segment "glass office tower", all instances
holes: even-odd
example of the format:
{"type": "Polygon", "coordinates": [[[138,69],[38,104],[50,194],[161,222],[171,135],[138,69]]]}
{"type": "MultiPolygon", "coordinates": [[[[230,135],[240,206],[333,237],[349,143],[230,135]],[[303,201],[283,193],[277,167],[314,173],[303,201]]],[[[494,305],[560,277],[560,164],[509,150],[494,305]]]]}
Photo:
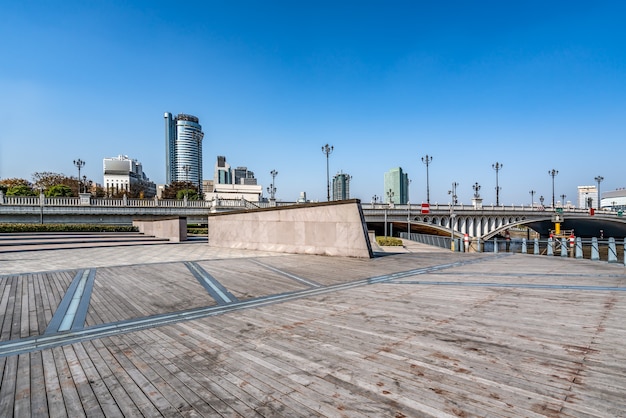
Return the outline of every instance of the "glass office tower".
{"type": "Polygon", "coordinates": [[[339,173],[333,177],[332,184],[332,200],[337,201],[350,199],[350,182],[351,176],[347,174],[343,173],[339,173]]]}
{"type": "Polygon", "coordinates": [[[201,126],[197,117],[185,114],[179,114],[173,118],[171,113],[165,113],[166,167],[166,183],[170,184],[177,181],[190,182],[198,186],[199,190],[202,190],[202,141],[204,134],[201,126]]]}
{"type": "Polygon", "coordinates": [[[384,203],[405,204],[409,201],[409,183],[408,174],[403,172],[401,166],[390,170],[384,174],[384,203]]]}

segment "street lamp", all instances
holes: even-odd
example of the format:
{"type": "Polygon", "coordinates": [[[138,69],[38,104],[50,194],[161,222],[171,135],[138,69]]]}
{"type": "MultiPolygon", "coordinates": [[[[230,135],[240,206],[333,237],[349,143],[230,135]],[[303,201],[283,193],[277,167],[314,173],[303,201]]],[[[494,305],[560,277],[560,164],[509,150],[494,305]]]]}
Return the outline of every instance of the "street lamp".
{"type": "Polygon", "coordinates": [[[372,197],[372,205],[373,205],[378,202],[379,197],[380,196],[374,195],[372,197]]]}
{"type": "Polygon", "coordinates": [[[553,170],[549,170],[548,173],[552,178],[552,206],[554,209],[555,205],[555,200],[554,183],[554,179],[557,174],[558,176],[558,170],[552,169],[553,170]]]}
{"type": "Polygon", "coordinates": [[[531,190],[530,189],[529,193],[531,196],[531,209],[533,209],[534,205],[534,196],[536,192],[537,191],[531,190]]]}
{"type": "Polygon", "coordinates": [[[496,174],[496,206],[499,206],[499,192],[500,188],[498,184],[498,174],[500,170],[503,166],[504,165],[497,162],[494,164],[492,164],[492,168],[495,170],[496,174]]]}
{"type": "Polygon", "coordinates": [[[541,206],[543,207],[543,204],[545,199],[543,195],[542,194],[539,198],[541,206]]]}
{"type": "Polygon", "coordinates": [[[474,197],[476,198],[480,198],[479,191],[481,188],[481,187],[476,181],[475,183],[472,187],[474,191],[474,197]]]}
{"type": "Polygon", "coordinates": [[[596,176],[595,179],[598,185],[597,191],[598,195],[597,200],[597,210],[600,210],[601,208],[601,202],[600,187],[600,183],[605,179],[601,176],[596,176]]]}
{"type": "Polygon", "coordinates": [[[270,187],[267,188],[268,193],[270,193],[270,199],[273,201],[275,198],[276,189],[275,184],[275,178],[278,173],[276,170],[272,170],[270,173],[272,177],[272,182],[270,186],[270,187]]]}
{"type": "Polygon", "coordinates": [[[452,185],[452,189],[448,191],[448,194],[450,194],[452,198],[452,201],[450,205],[450,222],[451,244],[451,250],[455,252],[454,235],[454,229],[453,225],[455,216],[454,211],[454,206],[456,203],[457,196],[456,195],[456,189],[458,185],[458,183],[453,181],[452,185]]]}
{"type": "Polygon", "coordinates": [[[327,173],[327,201],[330,201],[330,190],[329,169],[329,155],[333,152],[334,148],[334,146],[330,146],[327,144],[324,146],[322,146],[322,151],[326,156],[327,165],[326,163],[327,173]]]}
{"type": "Polygon", "coordinates": [[[85,162],[80,159],[78,159],[73,161],[74,165],[77,167],[78,171],[78,178],[77,182],[78,188],[78,193],[81,193],[80,184],[81,174],[80,176],[81,170],[81,169],[85,164],[85,162]]]}
{"type": "Polygon", "coordinates": [[[394,193],[391,188],[387,192],[388,201],[387,203],[391,204],[394,196],[394,193]]]}
{"type": "Polygon", "coordinates": [[[564,194],[560,195],[562,204],[562,207],[565,207],[565,200],[566,196],[567,195],[564,194]]]}
{"type": "Polygon", "coordinates": [[[458,203],[457,200],[456,189],[459,184],[460,183],[454,182],[452,184],[452,189],[448,191],[448,194],[451,194],[452,200],[452,201],[451,205],[455,205],[458,203]]]}
{"type": "Polygon", "coordinates": [[[428,205],[430,203],[429,192],[429,166],[432,161],[433,156],[431,156],[426,155],[426,156],[421,158],[422,162],[426,164],[426,168],[427,192],[427,201],[428,205]]]}

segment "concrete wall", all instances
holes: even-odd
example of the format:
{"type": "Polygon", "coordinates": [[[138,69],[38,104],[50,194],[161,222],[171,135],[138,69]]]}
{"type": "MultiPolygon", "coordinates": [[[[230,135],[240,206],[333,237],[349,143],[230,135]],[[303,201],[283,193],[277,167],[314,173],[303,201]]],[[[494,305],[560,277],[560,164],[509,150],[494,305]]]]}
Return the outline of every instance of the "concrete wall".
{"type": "Polygon", "coordinates": [[[372,251],[363,214],[358,199],[337,202],[306,204],[244,211],[210,214],[208,220],[209,246],[274,251],[279,252],[367,258],[372,257],[372,251]]]}
{"type": "Polygon", "coordinates": [[[163,219],[149,219],[151,220],[137,219],[133,219],[133,226],[137,227],[141,233],[160,238],[166,238],[173,242],[179,242],[187,240],[187,219],[184,217],[175,217],[177,218],[163,219]]]}

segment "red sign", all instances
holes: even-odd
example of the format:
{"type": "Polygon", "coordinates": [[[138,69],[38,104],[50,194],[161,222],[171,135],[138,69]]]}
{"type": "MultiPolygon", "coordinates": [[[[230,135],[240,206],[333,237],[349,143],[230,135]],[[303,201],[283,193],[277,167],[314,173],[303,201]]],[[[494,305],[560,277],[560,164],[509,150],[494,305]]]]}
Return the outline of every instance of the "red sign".
{"type": "Polygon", "coordinates": [[[429,214],[430,212],[430,205],[427,203],[422,203],[421,206],[421,213],[424,214],[429,214]]]}

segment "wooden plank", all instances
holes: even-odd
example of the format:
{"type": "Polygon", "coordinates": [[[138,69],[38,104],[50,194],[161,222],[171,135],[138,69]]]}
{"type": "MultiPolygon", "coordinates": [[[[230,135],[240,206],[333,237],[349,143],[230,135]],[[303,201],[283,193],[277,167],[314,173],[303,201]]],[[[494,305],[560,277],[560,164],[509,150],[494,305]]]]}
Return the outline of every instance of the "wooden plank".
{"type": "Polygon", "coordinates": [[[31,372],[30,365],[30,354],[22,354],[18,356],[18,362],[17,375],[15,389],[15,397],[14,412],[16,416],[32,416],[30,401],[31,399],[30,376],[31,372]]]}
{"type": "Polygon", "coordinates": [[[51,418],[62,418],[67,417],[64,400],[56,367],[53,351],[51,350],[44,350],[41,352],[45,387],[45,392],[47,396],[47,411],[51,418]]]}
{"type": "Polygon", "coordinates": [[[16,389],[18,368],[18,356],[11,356],[6,359],[3,371],[1,384],[0,385],[0,412],[5,411],[7,416],[13,415],[15,404],[16,389]]]}
{"type": "Polygon", "coordinates": [[[48,415],[47,412],[48,408],[44,375],[43,368],[43,360],[41,352],[34,352],[29,354],[30,366],[29,364],[30,374],[30,392],[31,414],[34,416],[43,416],[48,415]]]}
{"type": "Polygon", "coordinates": [[[74,383],[69,365],[66,359],[64,349],[63,347],[55,347],[52,350],[58,378],[67,415],[71,417],[85,417],[86,415],[81,400],[80,395],[74,383]]]}

